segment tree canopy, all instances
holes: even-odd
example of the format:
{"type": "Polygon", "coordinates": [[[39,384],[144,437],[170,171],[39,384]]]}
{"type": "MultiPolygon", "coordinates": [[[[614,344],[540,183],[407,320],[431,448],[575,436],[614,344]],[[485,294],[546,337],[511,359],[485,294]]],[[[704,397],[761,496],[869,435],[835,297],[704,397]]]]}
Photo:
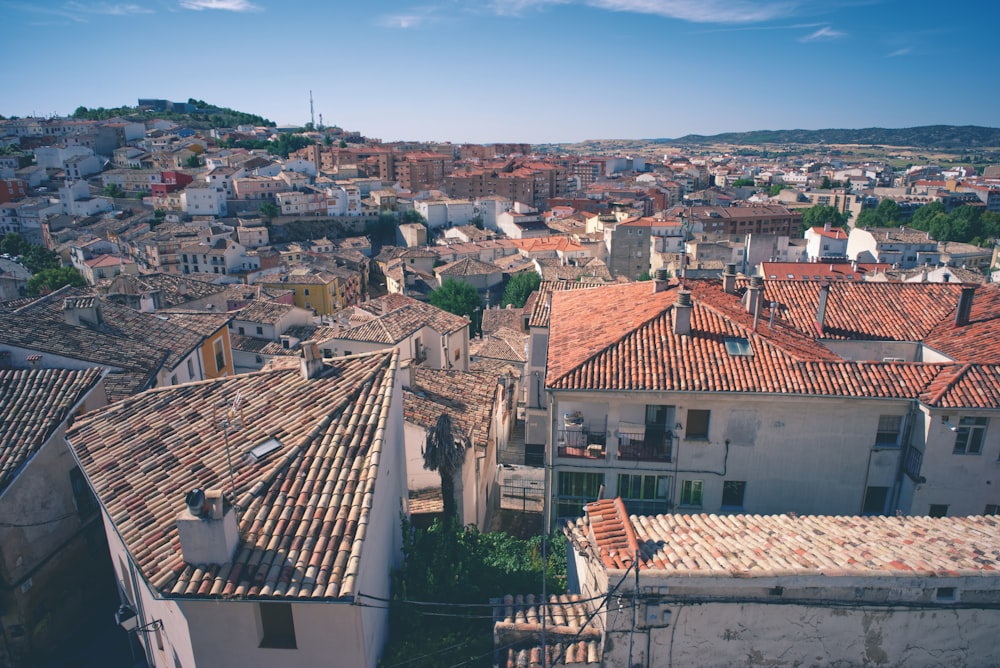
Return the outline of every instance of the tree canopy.
{"type": "Polygon", "coordinates": [[[877,207],[864,209],[859,216],[855,224],[858,227],[864,228],[871,227],[888,227],[897,225],[897,221],[899,216],[899,205],[893,200],[886,198],[881,201],[877,207]]]}
{"type": "Polygon", "coordinates": [[[432,291],[429,295],[429,301],[432,305],[454,314],[469,317],[470,321],[475,322],[475,313],[482,309],[482,302],[476,288],[467,283],[448,277],[444,281],[440,288],[432,291]]]}
{"type": "Polygon", "coordinates": [[[46,269],[34,275],[28,280],[27,293],[29,297],[33,297],[46,294],[65,286],[82,287],[86,286],[86,281],[74,267],[59,267],[52,269],[46,269]]]}
{"type": "Polygon", "coordinates": [[[15,257],[20,256],[20,262],[31,274],[36,274],[47,269],[55,269],[61,267],[61,262],[57,254],[40,246],[29,243],[19,234],[12,232],[4,236],[0,243],[0,253],[5,253],[15,257]]]}
{"type": "Polygon", "coordinates": [[[848,214],[839,212],[836,208],[828,205],[818,204],[803,211],[801,229],[802,233],[813,227],[823,227],[828,223],[833,227],[845,227],[847,223],[848,214]]]}
{"type": "Polygon", "coordinates": [[[519,273],[513,276],[508,282],[505,288],[502,299],[502,306],[512,305],[516,308],[522,308],[532,292],[538,289],[541,281],[540,275],[533,271],[519,273]]]}
{"type": "Polygon", "coordinates": [[[945,205],[941,202],[933,202],[916,209],[909,225],[913,228],[929,232],[934,240],[944,242],[962,242],[983,246],[991,243],[1000,236],[1000,214],[983,210],[980,206],[960,205],[947,214],[945,205]]]}
{"type": "Polygon", "coordinates": [[[453,523],[437,521],[427,529],[412,528],[404,519],[403,534],[404,565],[393,577],[393,600],[390,606],[390,637],[381,661],[386,666],[405,665],[409,668],[428,666],[488,665],[493,650],[492,621],[489,611],[489,599],[513,592],[540,592],[544,572],[548,594],[561,594],[566,589],[566,537],[560,532],[523,540],[502,532],[482,533],[473,526],[462,528],[453,523]],[[543,539],[547,544],[547,568],[543,568],[543,539]],[[441,602],[438,606],[412,602],[441,602]],[[485,607],[467,607],[476,603],[485,607]]]}

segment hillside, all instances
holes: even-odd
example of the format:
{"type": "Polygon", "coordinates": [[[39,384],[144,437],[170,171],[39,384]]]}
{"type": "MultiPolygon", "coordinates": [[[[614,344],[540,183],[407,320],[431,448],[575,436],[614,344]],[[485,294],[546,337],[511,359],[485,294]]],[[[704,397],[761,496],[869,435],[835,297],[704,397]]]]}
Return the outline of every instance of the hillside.
{"type": "Polygon", "coordinates": [[[934,125],[898,129],[876,128],[851,129],[791,130],[762,130],[758,131],[725,133],[710,136],[690,135],[675,139],[657,139],[649,141],[656,144],[677,145],[730,144],[735,145],[794,144],[880,145],[885,146],[964,150],[976,148],[1000,147],[1000,129],[975,126],[934,125]]]}

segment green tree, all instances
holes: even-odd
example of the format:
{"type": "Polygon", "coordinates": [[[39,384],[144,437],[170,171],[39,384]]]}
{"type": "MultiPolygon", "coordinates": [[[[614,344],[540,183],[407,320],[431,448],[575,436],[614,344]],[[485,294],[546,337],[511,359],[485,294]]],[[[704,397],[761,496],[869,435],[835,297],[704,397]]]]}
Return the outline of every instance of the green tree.
{"type": "Polygon", "coordinates": [[[53,269],[46,269],[32,276],[28,281],[27,290],[28,296],[33,297],[46,294],[65,286],[82,287],[86,286],[86,282],[81,274],[74,267],[60,267],[53,269]]]}
{"type": "Polygon", "coordinates": [[[738,178],[732,185],[732,187],[752,187],[756,184],[752,178],[738,178]]]}
{"type": "Polygon", "coordinates": [[[417,223],[426,224],[426,221],[420,213],[414,209],[407,209],[402,211],[399,217],[401,223],[417,223]]]}
{"type": "Polygon", "coordinates": [[[782,184],[775,184],[768,187],[768,196],[773,197],[778,195],[781,191],[787,187],[782,184]]]}
{"type": "Polygon", "coordinates": [[[347,146],[347,142],[345,140],[341,139],[338,144],[339,148],[343,149],[348,147],[347,146]]]}
{"type": "Polygon", "coordinates": [[[390,244],[394,242],[397,225],[397,219],[392,213],[382,212],[376,219],[368,221],[365,226],[366,232],[375,242],[382,244],[390,244]]]}
{"type": "Polygon", "coordinates": [[[31,246],[21,235],[15,232],[10,232],[4,236],[0,243],[0,252],[13,256],[24,256],[31,247],[31,246]]]}
{"type": "Polygon", "coordinates": [[[265,202],[260,205],[258,210],[261,216],[262,216],[269,221],[276,217],[280,214],[280,210],[278,209],[277,205],[272,202],[265,202]]]}
{"type": "Polygon", "coordinates": [[[193,154],[187,159],[185,163],[188,168],[197,168],[201,166],[200,160],[197,154],[193,154]]]}
{"type": "Polygon", "coordinates": [[[899,215],[899,205],[893,200],[887,198],[882,200],[876,208],[868,208],[863,210],[856,221],[856,226],[864,228],[867,227],[887,227],[896,225],[899,215]]]}
{"type": "Polygon", "coordinates": [[[118,184],[110,183],[104,187],[103,194],[108,197],[115,198],[123,198],[126,196],[125,192],[118,184]]]}
{"type": "Polygon", "coordinates": [[[828,223],[833,227],[845,227],[847,223],[847,215],[828,205],[818,204],[803,211],[800,233],[804,233],[807,230],[813,227],[823,227],[828,223]]]}
{"type": "Polygon", "coordinates": [[[517,274],[510,279],[505,288],[502,299],[502,306],[512,305],[516,308],[522,308],[532,292],[538,289],[542,278],[534,270],[517,274]]]}
{"type": "Polygon", "coordinates": [[[449,277],[444,280],[441,287],[431,292],[428,299],[432,305],[454,314],[469,317],[471,333],[475,333],[474,315],[482,309],[482,302],[476,288],[468,283],[449,277]]]}

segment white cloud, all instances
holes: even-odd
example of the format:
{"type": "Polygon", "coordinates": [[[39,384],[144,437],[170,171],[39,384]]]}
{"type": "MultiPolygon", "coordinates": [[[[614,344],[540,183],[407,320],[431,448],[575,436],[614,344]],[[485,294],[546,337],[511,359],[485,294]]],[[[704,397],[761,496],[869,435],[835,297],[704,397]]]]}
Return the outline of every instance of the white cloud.
{"type": "Polygon", "coordinates": [[[895,57],[899,57],[911,54],[913,51],[913,49],[909,47],[905,47],[896,50],[890,53],[886,56],[891,58],[895,57]]]}
{"type": "Polygon", "coordinates": [[[828,26],[824,26],[810,34],[799,39],[800,42],[827,41],[838,39],[847,35],[845,33],[833,29],[828,26]]]}
{"type": "Polygon", "coordinates": [[[387,15],[377,18],[377,25],[387,28],[408,29],[415,28],[427,22],[427,17],[410,13],[409,15],[387,15]]]}
{"type": "Polygon", "coordinates": [[[753,2],[746,0],[494,0],[492,7],[497,14],[508,15],[519,15],[529,10],[574,2],[595,8],[611,11],[645,14],[698,23],[734,24],[766,21],[784,17],[793,13],[798,4],[792,0],[785,1],[753,2]]]}
{"type": "Polygon", "coordinates": [[[113,4],[102,2],[87,4],[80,2],[69,2],[65,5],[67,9],[84,13],[110,15],[117,15],[121,16],[125,15],[146,14],[155,13],[152,9],[135,4],[113,4]]]}
{"type": "Polygon", "coordinates": [[[261,8],[245,0],[180,0],[180,6],[186,9],[199,11],[204,10],[220,10],[238,12],[260,11],[261,8]]]}

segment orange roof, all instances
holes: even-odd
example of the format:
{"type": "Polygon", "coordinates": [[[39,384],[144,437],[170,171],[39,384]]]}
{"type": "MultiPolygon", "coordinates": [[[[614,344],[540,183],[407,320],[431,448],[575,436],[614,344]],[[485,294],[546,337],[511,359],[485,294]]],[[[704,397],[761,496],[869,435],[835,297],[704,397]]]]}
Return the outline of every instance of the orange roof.
{"type": "Polygon", "coordinates": [[[838,240],[847,240],[848,236],[847,232],[841,228],[834,227],[827,231],[824,227],[812,227],[811,229],[813,233],[823,237],[838,240]]]}
{"type": "Polygon", "coordinates": [[[974,302],[970,324],[958,329],[951,325],[961,286],[948,284],[839,283],[830,287],[823,339],[923,341],[943,351],[976,355],[980,365],[961,372],[962,363],[853,362],[841,359],[814,338],[819,287],[806,282],[776,281],[766,283],[764,300],[781,304],[772,324],[770,307],[764,308],[756,328],[737,297],[723,292],[719,281],[687,281],[693,302],[690,334],[674,334],[676,286],[654,293],[652,283],[642,282],[552,294],[549,357],[546,386],[555,389],[738,392],[907,399],[920,397],[927,404],[1000,407],[1000,390],[982,391],[982,384],[1000,387],[1000,315],[990,316],[1000,305],[1000,291],[974,302]],[[752,355],[733,355],[727,350],[726,339],[745,339],[752,355]],[[971,336],[978,349],[970,352],[966,337],[971,336]]]}

